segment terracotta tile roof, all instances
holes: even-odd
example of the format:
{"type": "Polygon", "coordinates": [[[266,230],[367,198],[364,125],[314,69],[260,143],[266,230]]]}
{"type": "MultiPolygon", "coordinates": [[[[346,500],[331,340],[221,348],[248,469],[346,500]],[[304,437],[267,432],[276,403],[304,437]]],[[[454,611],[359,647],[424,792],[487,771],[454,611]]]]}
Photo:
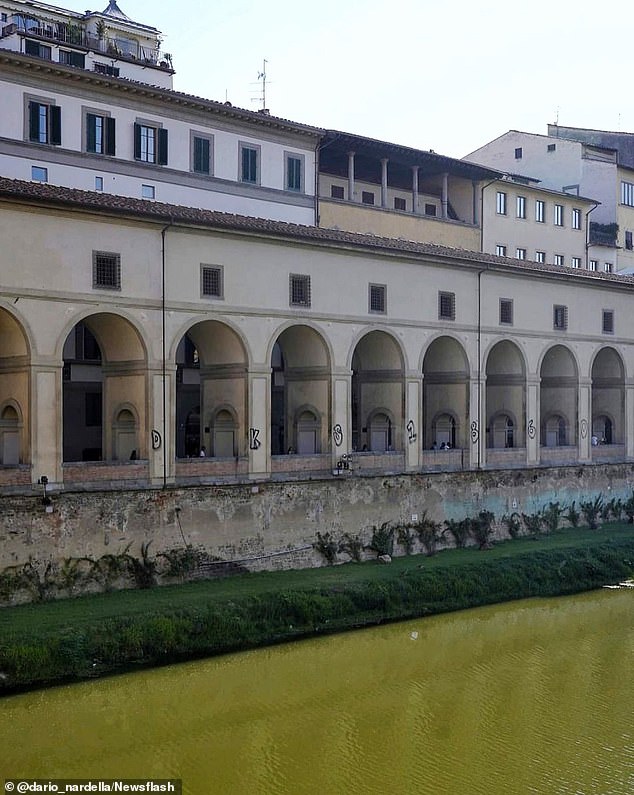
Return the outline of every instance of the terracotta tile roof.
{"type": "Polygon", "coordinates": [[[367,249],[380,253],[408,256],[432,257],[436,259],[447,260],[456,265],[483,266],[491,270],[500,270],[520,273],[531,272],[560,277],[605,282],[615,286],[634,286],[634,276],[629,276],[565,268],[549,264],[514,259],[431,243],[391,238],[296,224],[133,198],[98,192],[86,191],[48,184],[16,180],[0,177],[0,201],[11,201],[58,208],[88,211],[167,224],[201,227],[211,230],[264,234],[275,238],[341,247],[367,249]]]}

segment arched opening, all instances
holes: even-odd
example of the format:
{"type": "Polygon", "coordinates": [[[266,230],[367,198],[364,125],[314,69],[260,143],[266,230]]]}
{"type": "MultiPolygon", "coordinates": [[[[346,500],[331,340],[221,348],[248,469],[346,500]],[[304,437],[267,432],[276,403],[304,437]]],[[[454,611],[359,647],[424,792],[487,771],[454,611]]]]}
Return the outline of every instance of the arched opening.
{"type": "Polygon", "coordinates": [[[606,415],[601,415],[593,418],[592,427],[592,435],[593,445],[612,445],[614,442],[614,425],[612,419],[606,415]]]}
{"type": "Polygon", "coordinates": [[[592,381],[592,435],[600,444],[611,445],[625,445],[625,372],[621,357],[616,350],[608,346],[600,350],[594,359],[591,373],[592,381]]]}
{"type": "Polygon", "coordinates": [[[138,431],[138,424],[135,416],[132,410],[128,408],[121,408],[116,414],[113,426],[113,440],[114,446],[112,458],[119,461],[132,460],[136,460],[139,456],[138,431]]]}
{"type": "Polygon", "coordinates": [[[554,414],[545,419],[542,439],[544,447],[557,447],[569,445],[569,427],[566,418],[558,414],[554,414]]]}
{"type": "Polygon", "coordinates": [[[432,449],[435,442],[437,449],[444,442],[453,448],[465,446],[464,428],[468,427],[469,397],[469,368],[465,351],[457,341],[449,337],[441,337],[433,341],[426,352],[423,362],[423,448],[432,449]]]}
{"type": "Polygon", "coordinates": [[[404,405],[404,366],[401,352],[393,337],[381,331],[371,331],[356,344],[352,360],[352,436],[353,448],[357,450],[398,451],[403,449],[404,405]]]}
{"type": "Polygon", "coordinates": [[[239,431],[247,426],[247,356],[242,342],[235,331],[219,321],[207,320],[196,324],[181,338],[176,351],[176,457],[183,458],[203,456],[217,458],[244,456],[246,452],[246,441],[239,431]]]}
{"type": "Polygon", "coordinates": [[[20,416],[16,408],[12,405],[6,405],[0,414],[0,464],[4,466],[18,466],[21,462],[21,454],[20,435],[21,429],[20,416]]]}
{"type": "Polygon", "coordinates": [[[13,316],[4,310],[0,310],[0,461],[3,466],[13,466],[30,461],[29,420],[30,400],[30,355],[25,333],[13,316]]]}
{"type": "Polygon", "coordinates": [[[487,356],[486,367],[486,403],[487,429],[487,448],[499,449],[524,448],[526,444],[524,430],[526,426],[526,381],[524,359],[516,344],[508,340],[502,340],[494,345],[487,356]]]}
{"type": "MultiPolygon", "coordinates": [[[[541,435],[542,459],[548,450],[555,448],[573,447],[577,445],[578,424],[578,372],[576,363],[570,350],[562,345],[555,345],[548,350],[543,359],[540,370],[540,402],[541,422],[540,431],[541,435]]],[[[553,459],[555,462],[576,459],[576,453],[562,451],[564,457],[559,456],[553,459]]]]}
{"type": "Polygon", "coordinates": [[[513,418],[509,414],[500,412],[491,419],[488,429],[487,447],[497,449],[511,449],[516,447],[516,424],[513,418]]]}
{"type": "Polygon", "coordinates": [[[321,423],[321,417],[330,418],[330,399],[331,387],[330,358],[325,342],[317,332],[308,326],[296,325],[286,329],[280,334],[272,348],[271,361],[271,455],[281,455],[295,453],[302,455],[314,454],[328,449],[327,431],[330,423],[321,423]]]}

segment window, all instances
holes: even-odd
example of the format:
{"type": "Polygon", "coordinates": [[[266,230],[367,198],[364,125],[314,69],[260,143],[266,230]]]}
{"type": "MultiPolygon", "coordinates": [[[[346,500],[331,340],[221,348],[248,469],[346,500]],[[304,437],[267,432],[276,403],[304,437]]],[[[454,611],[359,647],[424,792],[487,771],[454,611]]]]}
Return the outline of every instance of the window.
{"type": "Polygon", "coordinates": [[[524,219],[526,218],[526,200],[524,196],[516,196],[516,214],[517,218],[524,219]]]}
{"type": "Polygon", "coordinates": [[[502,324],[513,325],[513,300],[501,298],[499,305],[499,323],[502,324]]]}
{"type": "Polygon", "coordinates": [[[99,192],[103,191],[104,185],[103,177],[99,176],[95,176],[95,190],[99,192]]]}
{"type": "Polygon", "coordinates": [[[260,147],[240,143],[240,181],[255,184],[259,184],[259,161],[260,147]]]}
{"type": "Polygon", "coordinates": [[[566,306],[560,305],[553,305],[553,328],[557,330],[566,330],[568,326],[568,310],[566,306]]]}
{"type": "Polygon", "coordinates": [[[201,297],[223,298],[223,268],[216,266],[201,265],[200,276],[201,279],[200,283],[201,297]]]}
{"type": "Polygon", "coordinates": [[[143,199],[147,199],[154,200],[155,198],[155,187],[151,185],[142,184],[141,189],[141,194],[143,199]]]}
{"type": "Polygon", "coordinates": [[[554,265],[563,267],[565,263],[565,259],[564,255],[560,254],[555,254],[554,257],[554,265]]]}
{"type": "Polygon", "coordinates": [[[598,267],[598,261],[595,259],[590,259],[588,269],[591,271],[597,271],[598,267]]]}
{"type": "Polygon", "coordinates": [[[191,170],[195,173],[209,175],[212,170],[211,162],[212,160],[212,138],[206,137],[192,133],[191,140],[191,170]]]}
{"type": "Polygon", "coordinates": [[[581,258],[577,256],[573,256],[572,258],[571,256],[571,267],[574,269],[579,269],[581,266],[581,258]]]}
{"type": "Polygon", "coordinates": [[[614,311],[604,309],[602,312],[602,332],[605,334],[614,334],[614,311]]]}
{"type": "Polygon", "coordinates": [[[345,196],[344,195],[344,187],[339,185],[331,185],[331,198],[339,199],[343,200],[345,196]]]}
{"type": "Polygon", "coordinates": [[[581,219],[581,210],[576,208],[572,209],[572,228],[576,230],[581,230],[582,226],[581,219]]]}
{"type": "Polygon", "coordinates": [[[94,63],[93,66],[94,71],[100,74],[102,74],[115,77],[119,77],[120,69],[111,65],[104,64],[100,63],[94,63]]]}
{"type": "Polygon", "coordinates": [[[625,247],[628,251],[633,249],[633,236],[632,231],[625,231],[625,247]]]}
{"type": "Polygon", "coordinates": [[[613,264],[605,261],[604,266],[604,272],[608,273],[612,273],[613,271],[613,264]]]}
{"type": "Polygon", "coordinates": [[[621,203],[630,206],[634,206],[634,183],[622,181],[621,184],[621,203]]]}
{"type": "Polygon", "coordinates": [[[25,54],[36,57],[48,60],[52,60],[52,52],[51,47],[32,40],[26,39],[24,42],[25,54]]]}
{"type": "Polygon", "coordinates": [[[99,154],[103,154],[113,156],[115,153],[115,119],[108,116],[88,112],[85,117],[86,129],[86,151],[90,153],[99,154]]]}
{"type": "Polygon", "coordinates": [[[311,307],[311,289],[310,276],[306,275],[290,274],[289,281],[289,302],[291,306],[298,306],[311,307]]]}
{"type": "Polygon", "coordinates": [[[451,292],[438,292],[438,315],[440,320],[455,320],[455,293],[451,292]]]}
{"type": "Polygon", "coordinates": [[[154,163],[160,165],[167,165],[168,159],[168,131],[162,128],[143,123],[134,123],[134,155],[135,159],[147,163],[154,163]]]}
{"type": "Polygon", "coordinates": [[[435,217],[437,214],[437,209],[435,204],[427,203],[425,205],[425,215],[435,217]]]}
{"type": "Polygon", "coordinates": [[[374,205],[374,193],[369,191],[362,191],[362,203],[369,205],[374,205]]]}
{"type": "Polygon", "coordinates": [[[71,51],[59,49],[59,62],[65,64],[83,69],[85,68],[85,54],[71,51]]]}
{"type": "Polygon", "coordinates": [[[369,284],[369,312],[374,313],[380,313],[384,314],[386,311],[386,285],[374,284],[369,284]]]}
{"type": "Polygon", "coordinates": [[[93,288],[117,289],[121,289],[120,255],[115,253],[93,251],[93,288]]]}
{"type": "Polygon", "coordinates": [[[516,258],[520,260],[525,260],[526,258],[526,250],[527,249],[518,247],[516,250],[516,258]]]}
{"type": "Polygon", "coordinates": [[[515,149],[515,159],[522,159],[522,148],[520,147],[516,148],[515,149]]]}
{"type": "Polygon", "coordinates": [[[536,222],[541,223],[545,223],[545,202],[542,200],[536,200],[535,205],[535,218],[536,222]]]}
{"type": "Polygon", "coordinates": [[[507,247],[504,245],[497,244],[499,245],[496,245],[496,255],[505,257],[507,254],[507,247]]]}
{"type": "Polygon", "coordinates": [[[399,197],[394,197],[394,209],[401,211],[406,211],[407,207],[406,199],[399,197]]]}
{"type": "Polygon", "coordinates": [[[61,108],[53,104],[47,102],[29,101],[28,106],[29,140],[33,142],[57,145],[61,145],[61,108]]]}
{"type": "Polygon", "coordinates": [[[0,16],[0,22],[6,22],[7,20],[7,14],[5,13],[1,13],[0,16]]]}
{"type": "Polygon", "coordinates": [[[557,226],[563,226],[563,209],[564,211],[563,205],[555,204],[554,207],[554,224],[557,226]]]}
{"type": "Polygon", "coordinates": [[[41,182],[45,183],[48,182],[48,170],[46,167],[32,166],[31,169],[31,179],[34,181],[41,182]]]}
{"type": "Polygon", "coordinates": [[[546,262],[546,252],[537,250],[535,256],[535,261],[538,263],[542,263],[542,264],[546,262]]]}
{"type": "Polygon", "coordinates": [[[554,152],[556,149],[556,144],[552,143],[547,145],[547,152],[554,152]]]}
{"type": "Polygon", "coordinates": [[[504,192],[498,191],[496,195],[496,210],[497,214],[506,215],[507,209],[506,210],[507,204],[507,194],[504,192]]]}
{"type": "Polygon", "coordinates": [[[287,190],[298,192],[304,191],[304,178],[303,157],[296,154],[287,154],[285,160],[285,185],[287,190]]]}

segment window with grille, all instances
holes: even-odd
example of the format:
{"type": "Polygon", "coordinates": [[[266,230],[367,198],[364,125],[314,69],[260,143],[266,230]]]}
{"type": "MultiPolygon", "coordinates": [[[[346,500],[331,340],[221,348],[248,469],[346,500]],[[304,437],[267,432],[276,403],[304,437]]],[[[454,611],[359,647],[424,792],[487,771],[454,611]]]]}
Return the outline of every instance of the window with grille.
{"type": "Polygon", "coordinates": [[[289,278],[289,302],[291,306],[296,306],[311,307],[311,293],[310,276],[306,275],[291,274],[289,278]]]}
{"type": "Polygon", "coordinates": [[[406,199],[399,197],[394,197],[394,210],[406,211],[407,207],[406,203],[406,199]]]}
{"type": "Polygon", "coordinates": [[[455,293],[451,292],[439,292],[438,297],[438,312],[439,319],[446,320],[455,320],[455,293]]]}
{"type": "Polygon", "coordinates": [[[201,265],[201,297],[223,298],[223,271],[222,267],[215,266],[201,265]]]}
{"type": "Polygon", "coordinates": [[[515,148],[515,159],[522,159],[523,154],[522,147],[519,147],[515,148]]]}
{"type": "Polygon", "coordinates": [[[425,215],[435,217],[437,214],[437,209],[435,204],[427,203],[425,205],[425,215]]]}
{"type": "Polygon", "coordinates": [[[375,201],[375,197],[373,192],[369,191],[362,191],[362,203],[369,205],[374,205],[375,201]]]}
{"type": "Polygon", "coordinates": [[[566,330],[568,325],[568,311],[567,306],[559,305],[553,305],[553,328],[557,330],[566,330]]]}
{"type": "Polygon", "coordinates": [[[93,254],[93,288],[114,289],[119,290],[121,286],[120,255],[115,253],[99,252],[94,251],[93,254]]]}
{"type": "Polygon", "coordinates": [[[339,185],[331,185],[331,198],[339,199],[344,200],[344,187],[339,185]]]}
{"type": "Polygon", "coordinates": [[[501,298],[499,306],[499,320],[500,324],[513,325],[513,300],[501,298]]]}
{"type": "Polygon", "coordinates": [[[369,284],[369,311],[372,313],[380,313],[384,314],[386,311],[386,285],[376,284],[369,284]]]}
{"type": "Polygon", "coordinates": [[[614,334],[614,311],[604,309],[602,313],[602,332],[605,334],[614,334]]]}

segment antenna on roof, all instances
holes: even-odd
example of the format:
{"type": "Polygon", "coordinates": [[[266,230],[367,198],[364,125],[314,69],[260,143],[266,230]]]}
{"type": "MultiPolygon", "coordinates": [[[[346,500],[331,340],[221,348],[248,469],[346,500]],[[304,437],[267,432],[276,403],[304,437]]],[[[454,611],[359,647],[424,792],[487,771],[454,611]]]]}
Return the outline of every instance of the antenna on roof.
{"type": "Polygon", "coordinates": [[[261,102],[261,107],[258,112],[265,114],[269,114],[266,103],[266,80],[267,82],[266,68],[268,61],[264,58],[263,63],[262,71],[258,73],[257,79],[261,82],[261,92],[258,97],[254,97],[251,101],[261,102]]]}

